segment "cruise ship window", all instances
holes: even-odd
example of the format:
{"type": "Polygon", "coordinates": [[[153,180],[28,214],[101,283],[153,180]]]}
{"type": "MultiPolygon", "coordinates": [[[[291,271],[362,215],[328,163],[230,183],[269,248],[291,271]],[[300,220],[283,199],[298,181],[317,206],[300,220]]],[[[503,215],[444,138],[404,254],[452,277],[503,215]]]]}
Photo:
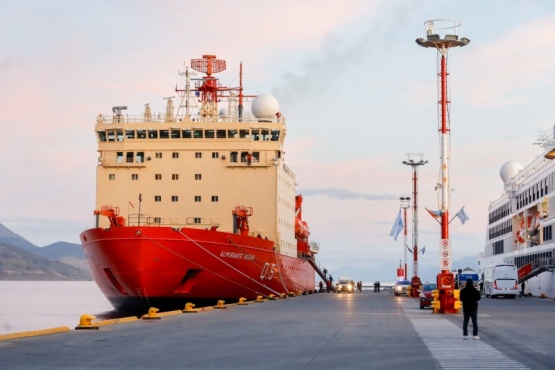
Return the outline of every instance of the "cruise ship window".
{"type": "Polygon", "coordinates": [[[197,158],[202,158],[202,153],[200,152],[195,152],[195,158],[199,159],[197,158]]]}
{"type": "Polygon", "coordinates": [[[192,131],[189,129],[185,129],[183,130],[182,131],[182,137],[185,138],[192,138],[192,131]]]}
{"type": "Polygon", "coordinates": [[[126,139],[135,139],[135,131],[133,130],[127,130],[125,131],[126,135],[126,139]]]}
{"type": "Polygon", "coordinates": [[[109,180],[115,180],[115,174],[109,174],[109,180]]]}
{"type": "Polygon", "coordinates": [[[194,197],[194,201],[197,202],[201,202],[201,196],[197,195],[194,197]]]}
{"type": "Polygon", "coordinates": [[[161,180],[162,179],[162,175],[160,174],[155,174],[155,180],[161,180]]]}
{"type": "Polygon", "coordinates": [[[172,154],[172,158],[175,158],[173,159],[178,158],[179,158],[179,153],[177,152],[173,152],[172,154]]]}
{"type": "Polygon", "coordinates": [[[217,196],[213,196],[211,197],[212,201],[213,202],[217,202],[219,201],[219,197],[217,196]]]}
{"type": "Polygon", "coordinates": [[[136,134],[137,139],[143,139],[147,137],[147,134],[146,130],[138,130],[137,129],[136,134]]]}
{"type": "Polygon", "coordinates": [[[160,152],[156,152],[155,154],[155,158],[162,158],[162,153],[160,152]]]}
{"type": "Polygon", "coordinates": [[[217,159],[215,158],[219,158],[219,153],[217,152],[212,152],[212,158],[217,159]]]}
{"type": "Polygon", "coordinates": [[[157,202],[161,202],[161,196],[159,195],[155,195],[154,197],[154,201],[157,202]]]}
{"type": "Polygon", "coordinates": [[[269,139],[269,131],[268,129],[265,129],[261,130],[261,136],[262,136],[261,140],[266,141],[270,140],[269,139]]]}
{"type": "Polygon", "coordinates": [[[226,130],[217,130],[216,133],[216,137],[219,138],[226,138],[226,130]]]}
{"type": "Polygon", "coordinates": [[[214,138],[215,136],[215,131],[213,130],[205,130],[205,138],[214,138]]]}
{"type": "Polygon", "coordinates": [[[238,152],[231,152],[230,155],[230,162],[238,162],[238,152]]]}
{"type": "Polygon", "coordinates": [[[181,138],[181,131],[177,129],[172,129],[171,132],[171,137],[172,139],[176,139],[177,137],[177,139],[181,138]]]}
{"type": "Polygon", "coordinates": [[[131,177],[132,180],[138,180],[138,174],[132,174],[131,177]]]}
{"type": "Polygon", "coordinates": [[[179,175],[177,174],[172,174],[172,180],[178,180],[179,179],[179,175]]]}
{"type": "Polygon", "coordinates": [[[199,217],[195,217],[194,219],[194,223],[196,224],[200,224],[202,221],[203,220],[199,217]]]}
{"type": "Polygon", "coordinates": [[[248,139],[250,138],[250,134],[249,130],[240,130],[239,133],[239,137],[244,139],[248,139]]]}
{"type": "Polygon", "coordinates": [[[193,132],[193,138],[203,138],[203,130],[201,129],[194,129],[193,132]]]}
{"type": "Polygon", "coordinates": [[[154,217],[154,223],[157,224],[161,224],[161,218],[159,217],[154,217]]]}
{"type": "Polygon", "coordinates": [[[202,175],[200,174],[195,174],[195,180],[201,180],[202,179],[202,175]]]}
{"type": "Polygon", "coordinates": [[[173,202],[178,202],[178,196],[176,195],[172,195],[171,200],[173,202]]]}
{"type": "Polygon", "coordinates": [[[160,130],[160,138],[163,139],[168,139],[169,137],[169,130],[160,130]]]}

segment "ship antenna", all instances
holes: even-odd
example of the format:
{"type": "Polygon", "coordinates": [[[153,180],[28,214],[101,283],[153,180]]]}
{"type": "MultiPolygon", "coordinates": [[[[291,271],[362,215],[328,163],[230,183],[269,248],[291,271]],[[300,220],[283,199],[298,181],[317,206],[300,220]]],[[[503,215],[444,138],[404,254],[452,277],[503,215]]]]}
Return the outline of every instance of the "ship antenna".
{"type": "Polygon", "coordinates": [[[240,77],[239,100],[239,104],[238,108],[239,122],[243,121],[242,120],[243,114],[243,85],[242,81],[243,73],[243,66],[241,61],[240,66],[240,77]]]}

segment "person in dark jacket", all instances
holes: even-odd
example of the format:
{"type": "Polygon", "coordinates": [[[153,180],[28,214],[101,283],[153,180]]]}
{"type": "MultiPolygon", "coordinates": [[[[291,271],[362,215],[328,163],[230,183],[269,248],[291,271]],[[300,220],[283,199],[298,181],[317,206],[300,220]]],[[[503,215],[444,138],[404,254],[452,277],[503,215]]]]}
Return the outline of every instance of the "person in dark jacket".
{"type": "Polygon", "coordinates": [[[481,295],[479,291],[475,289],[473,281],[471,278],[467,279],[465,287],[460,291],[460,299],[462,303],[463,307],[463,339],[468,339],[468,323],[470,318],[472,320],[473,332],[473,336],[475,340],[480,339],[478,335],[477,313],[478,309],[478,302],[481,298],[481,295]]]}

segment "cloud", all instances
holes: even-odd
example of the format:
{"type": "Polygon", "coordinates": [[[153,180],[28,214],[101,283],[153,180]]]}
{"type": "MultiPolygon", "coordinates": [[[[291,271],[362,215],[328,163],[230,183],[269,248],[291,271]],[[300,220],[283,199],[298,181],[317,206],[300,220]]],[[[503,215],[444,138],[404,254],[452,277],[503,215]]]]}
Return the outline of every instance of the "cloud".
{"type": "Polygon", "coordinates": [[[337,188],[305,188],[307,189],[300,188],[299,191],[301,193],[305,196],[317,196],[322,195],[327,196],[334,199],[342,200],[346,200],[361,199],[370,201],[383,200],[391,200],[398,199],[398,197],[390,194],[371,194],[356,192],[350,190],[337,188]]]}

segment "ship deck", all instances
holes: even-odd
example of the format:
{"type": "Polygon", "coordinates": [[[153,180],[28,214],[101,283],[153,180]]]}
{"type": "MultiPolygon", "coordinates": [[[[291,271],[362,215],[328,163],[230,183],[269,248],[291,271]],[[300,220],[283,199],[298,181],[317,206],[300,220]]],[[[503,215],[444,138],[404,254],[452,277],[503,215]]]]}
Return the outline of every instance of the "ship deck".
{"type": "Polygon", "coordinates": [[[42,369],[62,368],[237,369],[384,369],[401,368],[424,369],[461,368],[521,368],[546,369],[555,367],[551,352],[555,337],[551,322],[555,319],[554,300],[534,297],[519,297],[513,300],[483,298],[480,302],[478,320],[481,340],[462,340],[462,315],[433,315],[430,309],[420,310],[417,298],[397,297],[390,290],[377,293],[368,291],[352,294],[324,293],[256,303],[251,301],[245,306],[230,305],[223,309],[204,310],[193,314],[178,313],[155,320],[139,320],[101,327],[97,330],[76,330],[43,336],[0,341],[0,364],[7,369],[27,368],[42,369]]]}

